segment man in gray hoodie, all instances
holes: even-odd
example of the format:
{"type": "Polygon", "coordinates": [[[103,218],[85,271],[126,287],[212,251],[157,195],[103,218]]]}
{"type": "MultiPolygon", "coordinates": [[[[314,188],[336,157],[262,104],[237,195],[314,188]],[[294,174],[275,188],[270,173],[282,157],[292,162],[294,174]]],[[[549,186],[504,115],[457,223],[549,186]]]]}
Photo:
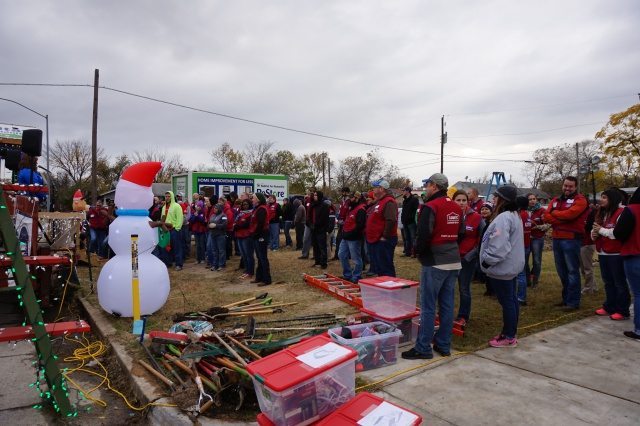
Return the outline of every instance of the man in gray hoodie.
{"type": "Polygon", "coordinates": [[[486,231],[482,240],[479,257],[481,268],[491,282],[503,312],[503,328],[501,333],[489,341],[489,345],[493,347],[514,347],[518,345],[516,337],[519,314],[519,302],[517,298],[517,287],[516,276],[523,270],[525,261],[523,221],[517,211],[517,190],[515,186],[505,185],[498,188],[494,194],[495,205],[493,214],[495,218],[491,222],[486,231]]]}

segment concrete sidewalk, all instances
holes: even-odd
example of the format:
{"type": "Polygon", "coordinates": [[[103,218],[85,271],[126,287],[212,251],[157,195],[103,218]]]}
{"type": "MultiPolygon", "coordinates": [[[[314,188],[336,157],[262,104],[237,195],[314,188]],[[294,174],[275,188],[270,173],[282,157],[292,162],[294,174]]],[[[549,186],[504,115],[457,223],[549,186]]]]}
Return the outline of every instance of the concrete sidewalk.
{"type": "MultiPolygon", "coordinates": [[[[520,339],[518,348],[489,348],[467,355],[441,359],[425,368],[399,376],[389,381],[379,395],[421,414],[426,425],[450,425],[530,424],[561,425],[588,424],[636,425],[640,422],[640,369],[637,363],[640,358],[640,343],[624,337],[621,332],[632,327],[631,321],[615,322],[608,318],[595,316],[520,339]]],[[[400,360],[396,365],[361,374],[370,382],[426,362],[400,360]]]]}

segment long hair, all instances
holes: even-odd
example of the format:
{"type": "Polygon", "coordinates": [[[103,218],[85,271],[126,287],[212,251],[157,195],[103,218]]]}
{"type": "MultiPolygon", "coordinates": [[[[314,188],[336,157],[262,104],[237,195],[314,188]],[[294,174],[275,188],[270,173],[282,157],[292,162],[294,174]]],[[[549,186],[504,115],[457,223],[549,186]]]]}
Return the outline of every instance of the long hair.
{"type": "Polygon", "coordinates": [[[490,223],[500,214],[506,211],[512,212],[516,212],[518,209],[517,203],[514,201],[508,201],[498,196],[494,198],[496,199],[496,203],[492,214],[490,217],[490,223]]]}
{"type": "Polygon", "coordinates": [[[619,207],[622,201],[622,196],[619,190],[612,188],[602,191],[601,195],[607,196],[608,202],[606,207],[600,206],[596,215],[596,222],[600,224],[604,222],[605,218],[611,217],[619,207]]]}

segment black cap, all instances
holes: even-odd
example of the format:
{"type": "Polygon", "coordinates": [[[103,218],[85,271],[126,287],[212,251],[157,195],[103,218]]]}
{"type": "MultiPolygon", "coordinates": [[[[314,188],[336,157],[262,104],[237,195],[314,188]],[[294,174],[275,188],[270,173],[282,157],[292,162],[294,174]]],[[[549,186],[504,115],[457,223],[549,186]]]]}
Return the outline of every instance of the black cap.
{"type": "Polygon", "coordinates": [[[496,189],[494,195],[504,199],[506,201],[511,202],[515,202],[517,197],[517,188],[512,185],[504,185],[496,189]]]}
{"type": "Polygon", "coordinates": [[[413,189],[409,186],[408,186],[404,188],[404,191],[408,191],[411,192],[412,190],[413,189]]]}

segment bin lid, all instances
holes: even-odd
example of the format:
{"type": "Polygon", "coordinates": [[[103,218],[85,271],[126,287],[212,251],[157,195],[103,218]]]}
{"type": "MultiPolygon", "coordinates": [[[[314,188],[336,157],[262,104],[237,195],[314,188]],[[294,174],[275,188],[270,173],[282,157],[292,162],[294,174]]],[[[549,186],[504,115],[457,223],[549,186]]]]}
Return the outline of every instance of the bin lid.
{"type": "MultiPolygon", "coordinates": [[[[360,392],[353,398],[331,414],[319,421],[315,426],[337,426],[356,425],[358,421],[362,419],[386,401],[384,399],[366,392],[360,392]]],[[[395,409],[403,411],[404,420],[407,421],[400,424],[420,425],[422,422],[422,417],[416,413],[392,403],[387,402],[391,409],[395,409]]]]}
{"type": "Polygon", "coordinates": [[[362,284],[375,287],[382,289],[391,290],[403,289],[416,286],[420,283],[418,282],[395,277],[385,276],[380,277],[368,278],[359,280],[357,284],[362,284]]]}
{"type": "Polygon", "coordinates": [[[281,392],[295,386],[339,365],[348,360],[353,359],[357,356],[357,352],[348,347],[339,345],[327,336],[318,335],[263,358],[248,364],[247,370],[255,379],[274,391],[281,392]]]}
{"type": "Polygon", "coordinates": [[[385,316],[380,314],[376,312],[365,308],[360,309],[361,312],[378,319],[385,321],[397,322],[416,317],[420,315],[420,310],[416,308],[414,312],[400,316],[394,317],[385,316]]]}

